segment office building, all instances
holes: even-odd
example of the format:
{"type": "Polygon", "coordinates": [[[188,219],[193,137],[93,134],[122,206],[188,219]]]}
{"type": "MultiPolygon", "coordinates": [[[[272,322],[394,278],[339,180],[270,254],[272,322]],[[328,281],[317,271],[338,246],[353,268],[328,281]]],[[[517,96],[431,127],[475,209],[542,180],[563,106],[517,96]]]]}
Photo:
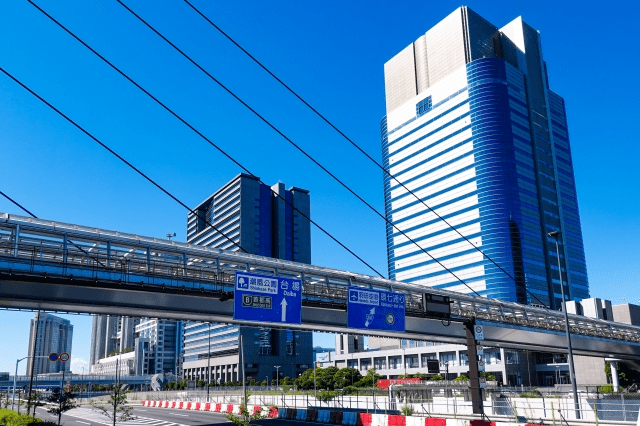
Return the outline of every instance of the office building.
{"type": "Polygon", "coordinates": [[[135,318],[104,315],[94,315],[92,319],[92,328],[90,354],[90,358],[89,362],[90,366],[98,365],[99,360],[109,357],[117,353],[125,353],[134,347],[135,327],[140,320],[135,318]]]}
{"type": "Polygon", "coordinates": [[[408,236],[387,225],[388,266],[390,278],[411,283],[469,293],[471,289],[481,295],[506,301],[549,306],[553,309],[561,308],[561,294],[555,240],[546,235],[552,231],[560,231],[560,251],[565,293],[570,300],[590,298],[564,99],[551,90],[539,32],[518,18],[499,29],[464,5],[456,10],[384,64],[386,100],[386,114],[381,123],[382,148],[384,165],[396,179],[385,176],[384,183],[386,217],[408,236]],[[468,285],[462,283],[423,252],[421,248],[436,258],[468,285]],[[421,202],[426,204],[457,230],[452,229],[421,202]],[[416,200],[399,182],[415,193],[421,201],[416,200]],[[498,269],[478,248],[505,271],[498,269]],[[419,244],[420,248],[408,240],[407,236],[419,244]]]}
{"type": "MultiPolygon", "coordinates": [[[[187,243],[238,251],[236,243],[252,254],[305,263],[311,263],[310,222],[303,216],[310,217],[310,200],[308,191],[293,187],[287,190],[282,182],[269,187],[250,175],[240,174],[202,202],[194,210],[199,214],[189,213],[187,220],[187,243]],[[223,235],[206,223],[212,223],[223,235]]],[[[293,378],[312,365],[312,333],[288,330],[276,330],[264,327],[239,327],[226,324],[189,322],[185,324],[183,342],[183,370],[186,378],[220,384],[225,382],[242,380],[239,362],[239,335],[243,336],[246,379],[259,381],[276,379],[276,373],[293,378]]]]}
{"type": "Polygon", "coordinates": [[[73,327],[69,321],[47,313],[36,313],[35,317],[31,320],[28,353],[28,357],[32,356],[35,343],[35,354],[36,358],[27,358],[27,372],[31,372],[31,365],[33,362],[33,374],[59,373],[64,371],[70,373],[70,361],[65,362],[59,361],[52,362],[47,358],[41,358],[47,357],[52,353],[60,354],[65,353],[71,354],[72,349],[73,327]]]}
{"type": "MultiPolygon", "coordinates": [[[[481,295],[506,301],[560,308],[562,301],[555,242],[547,233],[559,230],[564,291],[568,299],[579,301],[590,298],[564,100],[550,89],[540,34],[519,17],[500,29],[464,5],[457,9],[384,64],[386,113],[381,123],[383,164],[394,178],[384,175],[385,213],[392,225],[386,225],[389,278],[431,287],[481,295]],[[456,275],[444,269],[431,255],[456,275]]],[[[336,365],[357,367],[363,372],[372,367],[388,378],[425,371],[427,359],[439,359],[441,371],[451,377],[468,372],[466,346],[370,337],[367,351],[356,336],[345,335],[336,337],[336,365]]],[[[503,383],[512,385],[565,383],[569,380],[566,355],[513,351],[500,348],[484,348],[486,371],[503,383]]],[[[584,302],[589,314],[603,304],[584,302]]]]}
{"type": "Polygon", "coordinates": [[[146,318],[136,318],[101,315],[93,316],[90,358],[90,371],[95,374],[114,375],[117,369],[119,375],[151,375],[163,373],[179,374],[179,370],[182,347],[181,343],[182,321],[161,320],[146,318]]]}
{"type": "MultiPolygon", "coordinates": [[[[462,374],[469,376],[468,355],[466,346],[423,341],[376,337],[369,336],[367,348],[363,344],[363,336],[343,334],[336,336],[336,349],[332,364],[339,368],[355,368],[364,376],[369,370],[373,369],[385,379],[396,379],[402,376],[427,373],[427,360],[439,360],[440,374],[449,381],[462,374]]],[[[536,355],[532,352],[499,348],[485,348],[483,358],[487,374],[493,375],[497,382],[513,386],[523,384],[536,383],[536,355]]],[[[566,354],[564,362],[566,366],[566,354]]]]}

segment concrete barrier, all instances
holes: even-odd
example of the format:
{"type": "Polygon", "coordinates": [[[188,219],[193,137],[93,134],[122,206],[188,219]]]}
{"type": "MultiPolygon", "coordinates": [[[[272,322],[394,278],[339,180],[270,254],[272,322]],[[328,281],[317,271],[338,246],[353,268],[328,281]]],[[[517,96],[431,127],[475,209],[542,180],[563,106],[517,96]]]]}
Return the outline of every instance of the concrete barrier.
{"type": "Polygon", "coordinates": [[[307,421],[307,418],[308,414],[306,409],[297,409],[296,417],[295,419],[299,421],[307,421]]]}
{"type": "Polygon", "coordinates": [[[388,419],[387,421],[388,426],[406,426],[406,416],[398,415],[388,415],[388,419]]]}
{"type": "Polygon", "coordinates": [[[342,425],[355,426],[357,422],[357,417],[358,413],[354,412],[344,412],[342,418],[342,425]]]}
{"type": "Polygon", "coordinates": [[[273,406],[272,405],[269,409],[268,418],[278,418],[278,416],[279,412],[277,407],[273,406]]]}
{"type": "Polygon", "coordinates": [[[317,422],[318,420],[318,410],[314,410],[310,409],[308,410],[307,411],[307,417],[306,421],[309,422],[317,422]]]}
{"type": "MultiPolygon", "coordinates": [[[[522,426],[524,424],[505,421],[492,422],[481,420],[467,420],[426,417],[363,413],[350,411],[346,412],[335,410],[323,410],[270,407],[265,411],[266,407],[250,405],[246,409],[253,415],[264,413],[267,417],[309,422],[328,423],[345,426],[522,426]]],[[[158,401],[142,400],[141,405],[147,407],[170,408],[240,414],[241,406],[231,404],[172,401],[158,401]]],[[[527,423],[523,426],[550,426],[549,424],[527,423]]]]}
{"type": "Polygon", "coordinates": [[[357,425],[360,426],[371,426],[372,424],[372,414],[366,413],[358,413],[357,418],[357,425]]]}
{"type": "Polygon", "coordinates": [[[317,422],[322,423],[328,423],[330,419],[330,411],[326,410],[319,410],[318,413],[317,422]]]}
{"type": "Polygon", "coordinates": [[[384,414],[373,414],[372,417],[372,426],[388,426],[388,416],[384,414]]]}

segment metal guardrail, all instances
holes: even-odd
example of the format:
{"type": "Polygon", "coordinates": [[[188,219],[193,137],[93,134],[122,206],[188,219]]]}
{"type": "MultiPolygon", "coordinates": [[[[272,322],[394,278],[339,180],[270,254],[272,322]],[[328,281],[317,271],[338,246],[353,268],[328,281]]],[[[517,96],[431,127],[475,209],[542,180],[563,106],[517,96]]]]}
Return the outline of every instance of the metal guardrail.
{"type": "MultiPolygon", "coordinates": [[[[188,288],[192,290],[230,294],[233,290],[234,273],[238,270],[249,270],[303,279],[303,304],[310,306],[315,305],[346,309],[348,287],[353,285],[405,293],[407,316],[424,317],[421,298],[424,293],[449,297],[452,302],[451,315],[459,319],[471,319],[559,332],[565,330],[563,313],[552,310],[447,291],[328,268],[236,252],[71,224],[0,213],[0,261],[5,260],[10,263],[24,263],[30,265],[64,265],[82,267],[94,272],[109,272],[115,281],[134,284],[143,274],[146,280],[141,284],[161,287],[188,288]]],[[[572,334],[640,344],[640,327],[617,323],[575,315],[568,315],[572,334]]]]}

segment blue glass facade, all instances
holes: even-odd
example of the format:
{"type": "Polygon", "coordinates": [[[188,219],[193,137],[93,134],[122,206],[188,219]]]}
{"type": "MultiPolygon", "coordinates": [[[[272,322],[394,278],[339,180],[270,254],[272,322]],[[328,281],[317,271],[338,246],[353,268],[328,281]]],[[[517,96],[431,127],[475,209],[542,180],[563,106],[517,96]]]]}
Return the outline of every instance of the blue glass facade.
{"type": "MultiPolygon", "coordinates": [[[[270,187],[261,183],[258,178],[241,173],[193,209],[201,214],[206,212],[209,221],[252,254],[307,263],[311,263],[310,224],[298,211],[310,218],[310,200],[308,191],[295,187],[287,190],[282,182],[270,187]],[[284,198],[287,202],[275,196],[274,192],[284,198]]],[[[210,324],[189,321],[184,327],[183,344],[183,368],[186,377],[219,383],[241,380],[238,362],[239,339],[242,334],[245,345],[245,372],[248,379],[262,380],[266,375],[272,377],[273,365],[281,365],[280,374],[294,377],[311,363],[311,352],[312,334],[308,332],[296,332],[259,327],[241,327],[224,324],[210,324]]],[[[232,250],[239,248],[192,212],[187,219],[187,239],[189,243],[232,250]]]]}
{"type": "Polygon", "coordinates": [[[388,275],[393,279],[470,293],[468,286],[481,295],[506,301],[559,307],[561,298],[555,243],[546,233],[557,230],[561,232],[561,258],[566,295],[577,300],[590,297],[563,99],[549,90],[537,32],[519,19],[499,30],[464,6],[461,15],[454,12],[415,43],[413,50],[405,49],[385,65],[385,82],[387,89],[387,114],[381,122],[383,165],[395,178],[384,175],[385,207],[387,218],[417,243],[419,247],[392,226],[387,226],[388,275]],[[457,24],[464,35],[461,45],[427,47],[421,54],[420,46],[429,44],[431,32],[456,31],[457,24]],[[446,47],[450,60],[458,48],[460,55],[460,67],[429,60],[446,47]],[[434,256],[468,285],[463,284],[428,256],[423,250],[434,256]],[[456,229],[446,225],[434,211],[456,229]],[[419,202],[403,185],[419,197],[419,202]]]}

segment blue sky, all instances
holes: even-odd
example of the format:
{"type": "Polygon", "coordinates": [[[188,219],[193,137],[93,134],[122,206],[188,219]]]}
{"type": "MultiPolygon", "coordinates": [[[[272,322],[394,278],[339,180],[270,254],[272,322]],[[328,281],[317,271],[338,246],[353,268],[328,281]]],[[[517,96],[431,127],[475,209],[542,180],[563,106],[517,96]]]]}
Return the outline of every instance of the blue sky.
{"type": "MultiPolygon", "coordinates": [[[[520,1],[486,1],[467,4],[499,27],[520,15],[541,33],[552,88],[566,100],[588,268],[592,296],[636,302],[640,299],[640,233],[637,159],[640,155],[636,126],[640,95],[637,83],[638,58],[634,32],[640,6],[635,2],[611,2],[592,7],[582,2],[520,1]]],[[[329,2],[242,2],[193,0],[196,5],[378,160],[381,156],[379,122],[384,112],[383,63],[460,5],[454,2],[379,1],[329,2]]],[[[311,190],[312,217],[379,270],[386,272],[384,223],[147,29],[116,2],[40,1],[37,3],[268,183],[282,182],[311,190]]],[[[240,170],[61,30],[26,2],[0,2],[0,65],[190,205],[196,205],[240,170]]],[[[175,231],[179,240],[185,240],[186,211],[139,177],[5,76],[0,74],[0,188],[39,217],[159,237],[175,231]]],[[[182,2],[128,1],[129,5],[379,209],[383,209],[382,174],[377,169],[286,92],[182,2]]],[[[13,371],[17,357],[26,356],[30,313],[0,312],[0,341],[13,343],[0,357],[0,371],[13,371]]],[[[312,230],[312,257],[315,264],[367,273],[371,272],[322,234],[312,230]]],[[[78,367],[88,358],[90,316],[69,315],[75,328],[73,356],[78,367]]],[[[0,198],[0,211],[21,214],[17,208],[0,198]]],[[[323,345],[333,343],[329,335],[317,341],[323,345]]]]}

